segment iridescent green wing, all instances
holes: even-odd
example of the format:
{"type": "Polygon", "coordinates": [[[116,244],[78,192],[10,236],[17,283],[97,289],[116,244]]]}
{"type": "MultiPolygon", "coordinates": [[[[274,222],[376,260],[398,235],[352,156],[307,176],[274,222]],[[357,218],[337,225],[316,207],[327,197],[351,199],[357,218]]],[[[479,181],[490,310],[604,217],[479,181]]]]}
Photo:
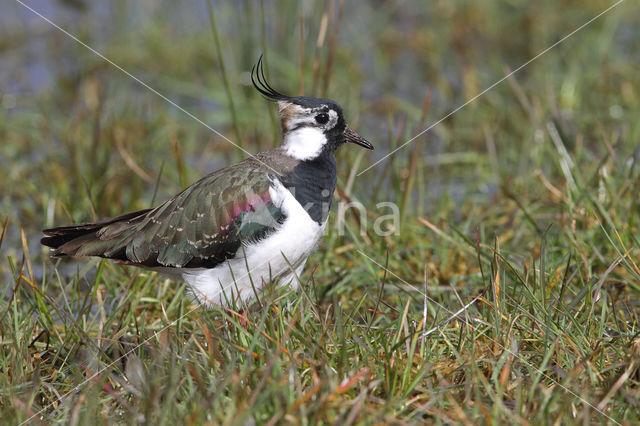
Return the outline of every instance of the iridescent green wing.
{"type": "Polygon", "coordinates": [[[280,208],[272,202],[269,190],[270,182],[267,171],[258,168],[246,167],[241,163],[205,177],[163,204],[139,217],[129,221],[113,223],[102,228],[96,233],[97,240],[94,248],[77,255],[95,255],[123,260],[129,263],[147,266],[187,267],[212,267],[234,256],[243,243],[250,243],[268,237],[285,218],[280,208]],[[101,254],[94,253],[100,247],[101,254]]]}

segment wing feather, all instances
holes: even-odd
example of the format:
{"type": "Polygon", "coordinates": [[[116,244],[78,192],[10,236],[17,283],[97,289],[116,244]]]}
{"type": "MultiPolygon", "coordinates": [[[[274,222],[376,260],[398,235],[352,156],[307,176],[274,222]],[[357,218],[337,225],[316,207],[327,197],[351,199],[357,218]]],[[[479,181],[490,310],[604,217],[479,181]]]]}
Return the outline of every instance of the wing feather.
{"type": "Polygon", "coordinates": [[[126,263],[150,267],[160,266],[173,267],[212,267],[236,255],[242,244],[249,244],[266,237],[276,230],[285,218],[277,200],[272,200],[269,191],[271,180],[268,170],[263,167],[261,162],[250,159],[206,176],[169,200],[155,208],[127,214],[104,221],[46,230],[42,243],[53,248],[53,256],[96,256],[117,259],[126,263]]]}
{"type": "Polygon", "coordinates": [[[127,260],[133,263],[149,266],[188,267],[212,267],[235,255],[242,243],[254,242],[269,235],[284,219],[282,211],[272,202],[269,192],[270,180],[263,170],[248,170],[239,168],[220,175],[211,175],[203,179],[164,204],[149,212],[146,218],[125,232],[120,244],[125,246],[127,260]]]}

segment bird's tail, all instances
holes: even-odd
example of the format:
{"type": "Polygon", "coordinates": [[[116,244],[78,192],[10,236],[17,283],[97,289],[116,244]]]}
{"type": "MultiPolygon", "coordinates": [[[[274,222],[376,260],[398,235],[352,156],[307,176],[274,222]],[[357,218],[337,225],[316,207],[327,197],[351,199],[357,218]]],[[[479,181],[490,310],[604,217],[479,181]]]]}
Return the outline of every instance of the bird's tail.
{"type": "Polygon", "coordinates": [[[117,247],[119,242],[118,236],[139,219],[145,216],[152,209],[145,209],[98,222],[59,227],[42,230],[45,236],[41,240],[41,244],[52,248],[51,254],[55,257],[70,256],[97,256],[117,259],[123,256],[124,247],[117,247]]]}

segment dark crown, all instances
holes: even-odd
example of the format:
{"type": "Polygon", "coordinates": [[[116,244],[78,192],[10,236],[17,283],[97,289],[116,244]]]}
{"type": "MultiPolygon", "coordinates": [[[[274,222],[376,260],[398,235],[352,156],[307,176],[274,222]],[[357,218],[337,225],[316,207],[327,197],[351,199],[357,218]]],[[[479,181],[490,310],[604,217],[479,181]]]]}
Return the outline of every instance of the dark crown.
{"type": "Polygon", "coordinates": [[[263,96],[272,101],[280,101],[291,102],[304,107],[311,108],[317,107],[325,105],[342,115],[342,109],[334,100],[302,96],[293,97],[285,95],[275,90],[269,83],[265,75],[264,66],[263,55],[260,55],[258,62],[252,67],[251,76],[251,80],[254,86],[263,96]]]}

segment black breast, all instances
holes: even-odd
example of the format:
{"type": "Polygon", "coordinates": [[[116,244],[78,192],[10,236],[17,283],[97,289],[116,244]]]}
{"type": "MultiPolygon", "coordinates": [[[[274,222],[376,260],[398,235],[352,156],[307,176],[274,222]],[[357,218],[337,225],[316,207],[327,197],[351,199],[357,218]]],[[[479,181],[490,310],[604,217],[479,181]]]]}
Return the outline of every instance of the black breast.
{"type": "Polygon", "coordinates": [[[294,196],[307,212],[314,221],[321,225],[327,219],[336,183],[337,176],[336,174],[337,166],[335,157],[332,153],[324,153],[316,159],[308,161],[302,161],[280,179],[283,184],[294,196]]]}

